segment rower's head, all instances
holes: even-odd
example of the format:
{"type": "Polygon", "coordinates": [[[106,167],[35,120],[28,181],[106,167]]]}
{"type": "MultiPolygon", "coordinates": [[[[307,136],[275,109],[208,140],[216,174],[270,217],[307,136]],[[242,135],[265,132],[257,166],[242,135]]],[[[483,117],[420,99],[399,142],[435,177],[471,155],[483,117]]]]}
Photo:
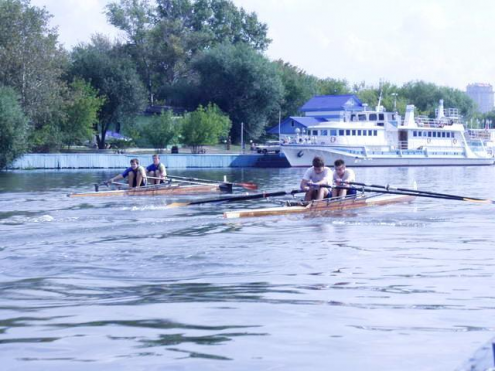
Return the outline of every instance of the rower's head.
{"type": "Polygon", "coordinates": [[[324,169],[325,165],[324,166],[324,161],[321,157],[317,156],[313,159],[312,163],[314,170],[317,174],[321,173],[324,169]]]}
{"type": "Polygon", "coordinates": [[[339,176],[343,176],[345,174],[346,166],[344,160],[340,159],[339,159],[334,162],[334,168],[335,170],[339,176]]]}
{"type": "Polygon", "coordinates": [[[160,156],[158,154],[155,154],[151,157],[153,158],[153,162],[156,166],[157,165],[160,163],[160,156]]]}
{"type": "Polygon", "coordinates": [[[131,168],[136,169],[139,165],[139,160],[136,158],[132,159],[130,161],[131,168]]]}

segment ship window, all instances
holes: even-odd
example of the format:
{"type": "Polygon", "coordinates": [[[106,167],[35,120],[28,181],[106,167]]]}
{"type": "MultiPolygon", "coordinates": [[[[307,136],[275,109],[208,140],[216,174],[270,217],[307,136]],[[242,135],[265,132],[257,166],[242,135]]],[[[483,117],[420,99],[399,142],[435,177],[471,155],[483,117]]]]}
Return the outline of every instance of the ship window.
{"type": "Polygon", "coordinates": [[[318,134],[318,130],[313,130],[312,133],[313,136],[317,136],[318,134]]]}
{"type": "Polygon", "coordinates": [[[367,136],[368,132],[367,130],[363,130],[363,136],[367,136]]]}
{"type": "Polygon", "coordinates": [[[346,130],[346,135],[349,136],[351,135],[351,131],[350,130],[346,130]]]}
{"type": "Polygon", "coordinates": [[[424,131],[423,133],[423,137],[427,137],[428,136],[428,132],[424,131]]]}
{"type": "Polygon", "coordinates": [[[335,129],[331,129],[330,132],[330,136],[336,136],[337,134],[337,130],[335,129]]]}
{"type": "Polygon", "coordinates": [[[369,115],[369,121],[377,121],[377,115],[373,113],[369,115]]]}
{"type": "Polygon", "coordinates": [[[352,130],[352,136],[356,136],[356,130],[352,130]]]}
{"type": "Polygon", "coordinates": [[[295,123],[293,119],[291,122],[291,126],[294,127],[295,125],[295,123]]]}
{"type": "Polygon", "coordinates": [[[360,136],[362,135],[362,131],[361,130],[357,130],[357,135],[360,136]]]}
{"type": "Polygon", "coordinates": [[[428,132],[428,137],[432,137],[432,132],[428,132]]]}
{"type": "Polygon", "coordinates": [[[379,115],[379,120],[384,120],[384,115],[385,114],[381,113],[379,115]]]}
{"type": "Polygon", "coordinates": [[[376,126],[380,126],[383,127],[384,125],[384,123],[380,122],[376,124],[378,125],[376,126]]]}
{"type": "Polygon", "coordinates": [[[366,115],[364,114],[360,114],[358,115],[359,121],[366,121],[366,115]]]}
{"type": "Polygon", "coordinates": [[[444,132],[440,133],[442,134],[442,138],[445,138],[446,137],[446,133],[444,132]]]}
{"type": "Polygon", "coordinates": [[[352,114],[351,117],[351,121],[358,121],[356,119],[356,115],[354,114],[352,114]]]}
{"type": "Polygon", "coordinates": [[[343,130],[339,130],[339,136],[344,136],[345,135],[345,131],[343,130]]]}
{"type": "Polygon", "coordinates": [[[328,130],[321,130],[321,134],[319,135],[324,136],[328,136],[328,130]]]}
{"type": "Polygon", "coordinates": [[[437,136],[437,132],[433,132],[433,137],[436,138],[437,136]]]}
{"type": "Polygon", "coordinates": [[[377,130],[373,130],[373,136],[377,136],[377,130]]]}
{"type": "Polygon", "coordinates": [[[449,138],[452,136],[450,134],[452,133],[448,132],[446,134],[448,139],[449,138]]]}

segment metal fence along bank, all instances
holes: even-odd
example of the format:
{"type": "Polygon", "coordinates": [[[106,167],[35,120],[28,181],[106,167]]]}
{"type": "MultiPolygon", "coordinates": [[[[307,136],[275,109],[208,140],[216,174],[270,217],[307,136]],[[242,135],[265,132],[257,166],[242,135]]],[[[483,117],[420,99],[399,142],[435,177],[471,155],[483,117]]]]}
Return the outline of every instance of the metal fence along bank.
{"type": "MultiPolygon", "coordinates": [[[[15,161],[8,169],[87,169],[98,168],[102,169],[111,168],[125,168],[129,166],[130,159],[134,158],[138,158],[141,165],[149,165],[152,161],[152,157],[149,153],[145,155],[129,154],[70,154],[59,153],[55,154],[27,154],[15,161]]],[[[198,155],[190,154],[165,154],[160,156],[161,161],[166,167],[171,169],[190,168],[216,168],[239,167],[286,167],[286,159],[278,156],[272,156],[249,154],[202,154],[198,155]]]]}

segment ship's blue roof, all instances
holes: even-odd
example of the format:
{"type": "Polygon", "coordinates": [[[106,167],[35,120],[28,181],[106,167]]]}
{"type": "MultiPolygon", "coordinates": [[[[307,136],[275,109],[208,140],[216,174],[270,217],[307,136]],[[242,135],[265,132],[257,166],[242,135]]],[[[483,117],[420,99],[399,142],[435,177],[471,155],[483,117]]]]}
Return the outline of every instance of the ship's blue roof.
{"type": "Polygon", "coordinates": [[[362,107],[362,103],[356,95],[324,95],[322,96],[316,96],[312,98],[301,107],[300,112],[328,111],[343,110],[347,110],[351,108],[362,107]]]}

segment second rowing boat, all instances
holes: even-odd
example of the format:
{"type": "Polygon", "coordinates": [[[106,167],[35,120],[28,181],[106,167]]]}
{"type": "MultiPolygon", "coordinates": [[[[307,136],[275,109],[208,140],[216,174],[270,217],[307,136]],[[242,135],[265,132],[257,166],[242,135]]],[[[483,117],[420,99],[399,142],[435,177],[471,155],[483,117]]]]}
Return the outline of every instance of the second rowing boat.
{"type": "Polygon", "coordinates": [[[167,195],[171,196],[205,194],[219,192],[232,192],[232,183],[221,183],[219,184],[208,184],[166,185],[156,185],[137,188],[118,190],[100,191],[96,192],[76,193],[68,194],[68,197],[103,197],[136,196],[158,196],[167,195]]]}
{"type": "Polygon", "coordinates": [[[365,207],[391,204],[395,203],[412,201],[415,197],[410,195],[383,194],[377,193],[372,193],[370,194],[361,194],[344,198],[334,198],[308,202],[302,202],[295,205],[292,203],[280,207],[253,209],[248,209],[224,212],[224,218],[230,218],[253,217],[279,215],[309,213],[317,213],[336,212],[365,207]]]}

